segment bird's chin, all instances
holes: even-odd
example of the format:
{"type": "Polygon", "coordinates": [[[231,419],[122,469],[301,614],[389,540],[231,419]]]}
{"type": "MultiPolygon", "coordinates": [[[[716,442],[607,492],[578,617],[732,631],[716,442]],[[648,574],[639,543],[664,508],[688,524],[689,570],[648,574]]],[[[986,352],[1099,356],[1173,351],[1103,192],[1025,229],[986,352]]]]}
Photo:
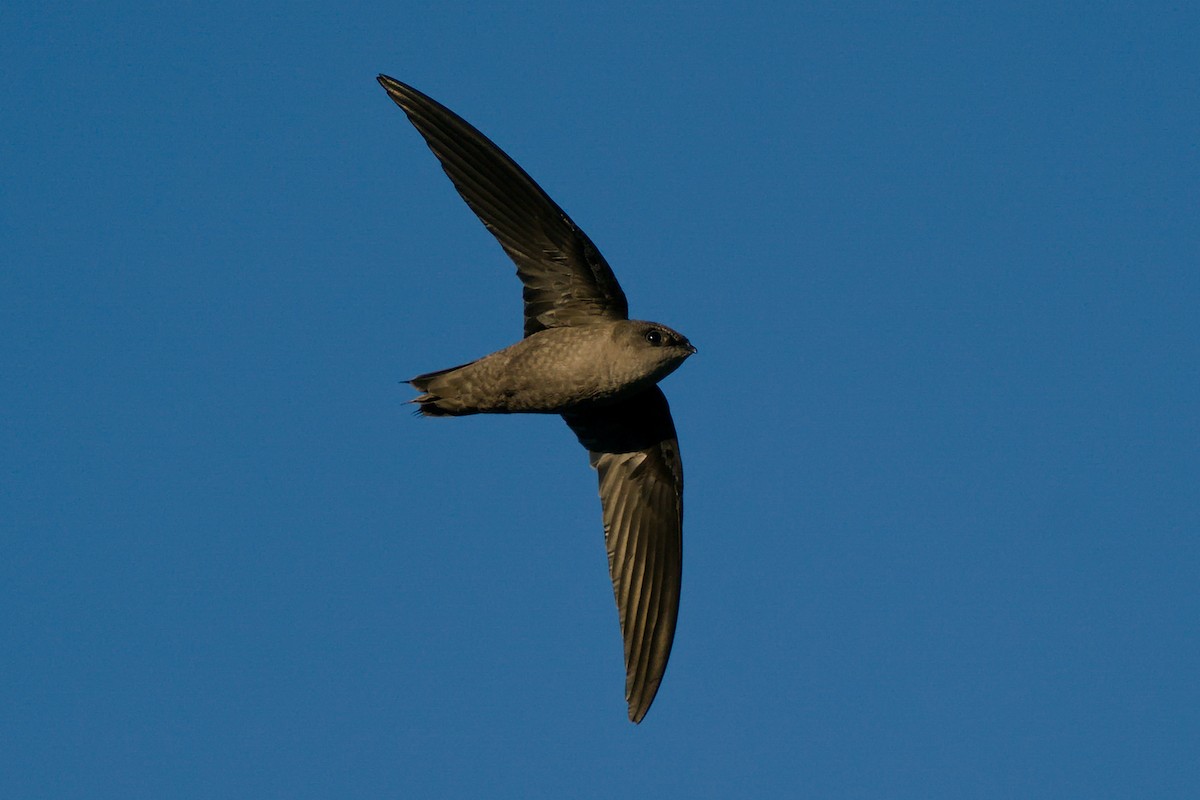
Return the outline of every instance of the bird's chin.
{"type": "Polygon", "coordinates": [[[632,383],[622,388],[618,400],[641,393],[655,385],[678,369],[687,357],[667,361],[659,365],[651,372],[643,378],[632,383]]]}
{"type": "Polygon", "coordinates": [[[679,368],[689,356],[695,352],[694,347],[692,351],[678,358],[664,364],[660,371],[656,371],[653,378],[653,382],[656,383],[671,374],[679,368]]]}

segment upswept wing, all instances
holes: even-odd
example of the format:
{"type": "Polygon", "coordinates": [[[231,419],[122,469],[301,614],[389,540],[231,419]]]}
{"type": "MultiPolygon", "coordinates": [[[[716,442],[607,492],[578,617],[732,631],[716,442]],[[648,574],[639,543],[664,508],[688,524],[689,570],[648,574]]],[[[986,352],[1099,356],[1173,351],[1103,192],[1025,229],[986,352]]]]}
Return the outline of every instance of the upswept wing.
{"type": "Polygon", "coordinates": [[[381,74],[377,79],[418,130],[465,201],[497,239],[515,263],[524,288],[525,336],[547,328],[629,318],[627,301],[609,265],[591,241],[527,173],[490,140],[456,114],[414,88],[381,74]]]}

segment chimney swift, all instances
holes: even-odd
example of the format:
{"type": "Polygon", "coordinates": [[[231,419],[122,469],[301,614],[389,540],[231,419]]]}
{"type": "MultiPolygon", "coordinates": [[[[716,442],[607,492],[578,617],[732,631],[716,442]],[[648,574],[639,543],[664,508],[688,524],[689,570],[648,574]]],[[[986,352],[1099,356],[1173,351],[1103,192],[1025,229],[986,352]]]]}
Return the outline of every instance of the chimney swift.
{"type": "Polygon", "coordinates": [[[658,323],[628,319],[627,300],[607,262],[590,240],[528,174],[491,141],[456,114],[410,86],[380,74],[378,81],[424,138],[459,193],[515,263],[524,288],[524,339],[470,363],[417,376],[408,382],[421,393],[414,401],[425,416],[454,416],[482,413],[540,413],[561,415],[586,449],[598,476],[608,560],[624,644],[629,720],[640,723],[653,701],[667,665],[676,625],[681,583],[683,473],[676,433],[666,398],[656,384],[697,351],[682,334],[658,323]]]}

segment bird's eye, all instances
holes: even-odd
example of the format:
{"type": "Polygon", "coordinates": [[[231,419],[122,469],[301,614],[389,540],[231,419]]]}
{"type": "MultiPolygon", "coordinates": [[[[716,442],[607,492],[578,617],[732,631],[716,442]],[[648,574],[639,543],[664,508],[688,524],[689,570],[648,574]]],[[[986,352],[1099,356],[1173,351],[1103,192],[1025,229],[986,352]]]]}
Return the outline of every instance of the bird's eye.
{"type": "Polygon", "coordinates": [[[650,344],[654,346],[658,346],[662,344],[663,340],[663,337],[660,331],[652,329],[646,332],[644,336],[645,340],[650,344]]]}

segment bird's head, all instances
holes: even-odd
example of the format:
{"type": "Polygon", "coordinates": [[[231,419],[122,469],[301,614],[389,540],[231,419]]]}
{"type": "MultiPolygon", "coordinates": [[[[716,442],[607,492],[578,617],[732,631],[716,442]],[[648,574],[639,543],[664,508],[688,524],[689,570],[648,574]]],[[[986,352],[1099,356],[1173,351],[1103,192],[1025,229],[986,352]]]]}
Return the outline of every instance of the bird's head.
{"type": "Polygon", "coordinates": [[[653,381],[657,382],[675,370],[690,356],[696,353],[696,349],[685,336],[662,324],[644,321],[630,321],[621,327],[619,335],[628,351],[634,353],[641,367],[653,381]]]}

